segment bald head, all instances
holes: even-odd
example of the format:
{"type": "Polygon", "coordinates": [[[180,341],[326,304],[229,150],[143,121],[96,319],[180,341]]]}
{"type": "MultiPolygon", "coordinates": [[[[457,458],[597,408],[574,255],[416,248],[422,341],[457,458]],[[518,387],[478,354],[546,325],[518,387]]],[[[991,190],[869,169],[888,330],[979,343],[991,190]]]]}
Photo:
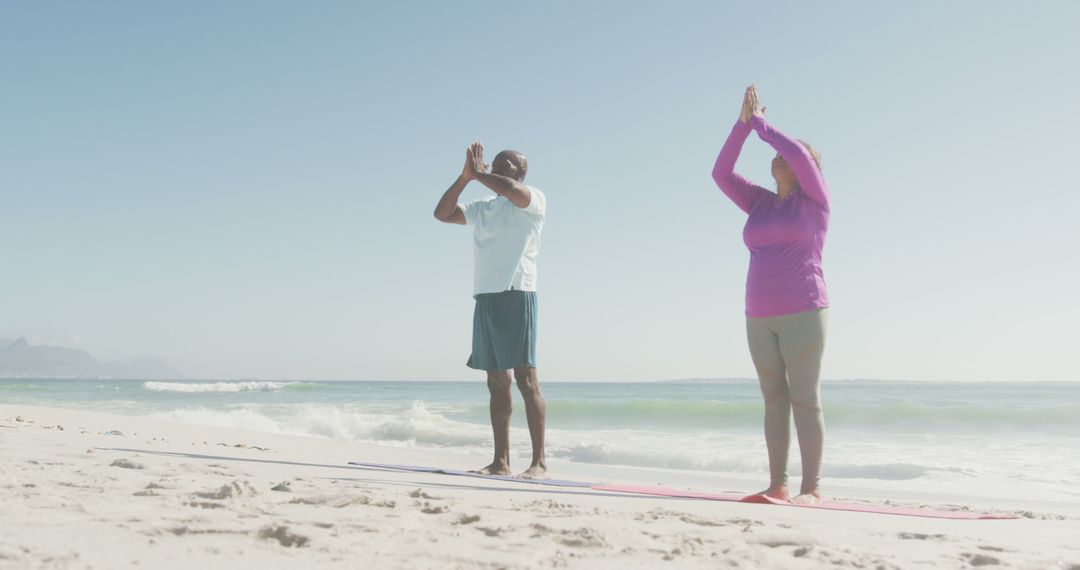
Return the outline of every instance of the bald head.
{"type": "Polygon", "coordinates": [[[528,167],[526,157],[520,152],[513,150],[504,150],[497,154],[492,164],[491,173],[508,177],[518,181],[523,181],[526,175],[528,167]]]}

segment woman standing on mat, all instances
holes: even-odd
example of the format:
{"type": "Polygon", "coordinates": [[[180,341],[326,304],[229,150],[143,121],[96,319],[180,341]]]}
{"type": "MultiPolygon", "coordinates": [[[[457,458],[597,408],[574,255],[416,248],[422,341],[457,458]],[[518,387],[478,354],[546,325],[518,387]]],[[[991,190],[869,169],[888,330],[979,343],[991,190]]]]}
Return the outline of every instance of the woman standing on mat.
{"type": "Polygon", "coordinates": [[[788,500],[787,462],[790,434],[790,420],[793,411],[802,461],[802,481],[800,493],[791,501],[811,504],[820,501],[819,483],[824,435],[824,422],[820,402],[820,369],[825,337],[828,301],[821,263],[830,210],[827,186],[821,174],[819,155],[808,145],[781,133],[766,122],[755,85],[746,89],[741,114],[722,148],[713,170],[713,178],[722,191],[749,216],[742,236],[751,253],[746,292],[747,339],[765,403],[765,433],[770,469],[770,486],[760,493],[778,499],[788,500]],[[776,183],[776,193],[755,185],[733,171],[742,147],[751,130],[778,152],[772,161],[772,175],[776,183]]]}

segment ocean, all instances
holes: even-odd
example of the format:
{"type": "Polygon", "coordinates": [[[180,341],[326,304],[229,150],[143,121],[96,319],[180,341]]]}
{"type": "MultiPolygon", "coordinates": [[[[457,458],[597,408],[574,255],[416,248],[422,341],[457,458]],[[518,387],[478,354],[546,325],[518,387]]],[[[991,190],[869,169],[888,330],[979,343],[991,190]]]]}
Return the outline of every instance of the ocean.
{"type": "MultiPolygon", "coordinates": [[[[1080,501],[1080,383],[987,383],[836,381],[822,384],[827,431],[822,486],[838,486],[1059,502],[1080,501]]],[[[488,458],[492,447],[485,382],[19,380],[1,380],[1,403],[68,408],[389,446],[439,449],[443,452],[488,458]]],[[[767,482],[768,470],[762,427],[763,403],[755,380],[630,383],[558,382],[541,383],[548,406],[547,451],[554,466],[559,461],[713,473],[730,478],[767,482]]],[[[512,464],[525,467],[530,450],[523,403],[517,393],[511,431],[512,464]]],[[[799,458],[793,429],[790,469],[794,486],[798,486],[799,458]]]]}

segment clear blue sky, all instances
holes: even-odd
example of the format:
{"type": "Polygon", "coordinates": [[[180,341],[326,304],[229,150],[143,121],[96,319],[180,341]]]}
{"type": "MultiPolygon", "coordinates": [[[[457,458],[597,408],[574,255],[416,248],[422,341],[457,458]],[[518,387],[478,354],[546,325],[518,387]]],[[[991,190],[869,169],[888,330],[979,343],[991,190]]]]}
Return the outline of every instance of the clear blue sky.
{"type": "MultiPolygon", "coordinates": [[[[430,211],[460,169],[465,145],[479,139],[492,151],[512,146],[530,157],[530,178],[550,199],[540,261],[540,375],[549,380],[752,377],[744,336],[743,291],[748,255],[740,240],[744,215],[716,189],[708,173],[738,110],[744,86],[755,81],[774,125],[819,147],[835,201],[824,266],[833,304],[824,377],[969,380],[1075,380],[1080,271],[1076,139],[1080,126],[1080,2],[1055,2],[772,3],[478,2],[317,2],[13,2],[0,4],[0,336],[83,347],[102,360],[157,355],[194,377],[466,379],[472,305],[470,230],[436,223],[430,211]]],[[[738,170],[768,187],[770,149],[752,137],[738,170]]],[[[485,196],[476,186],[464,198],[485,196]]]]}

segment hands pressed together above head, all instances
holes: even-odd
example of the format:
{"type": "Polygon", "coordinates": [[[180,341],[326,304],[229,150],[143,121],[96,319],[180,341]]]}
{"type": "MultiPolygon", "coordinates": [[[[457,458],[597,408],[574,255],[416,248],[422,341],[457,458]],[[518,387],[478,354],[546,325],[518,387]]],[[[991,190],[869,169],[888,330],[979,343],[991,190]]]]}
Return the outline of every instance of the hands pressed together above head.
{"type": "Polygon", "coordinates": [[[763,118],[766,108],[760,104],[755,85],[752,84],[746,88],[739,118],[740,121],[745,124],[749,123],[750,118],[755,116],[763,118]]]}
{"type": "Polygon", "coordinates": [[[471,144],[466,150],[466,157],[465,164],[463,168],[462,177],[465,180],[475,180],[476,174],[489,172],[489,165],[483,161],[483,144],[477,141],[471,144]]]}

